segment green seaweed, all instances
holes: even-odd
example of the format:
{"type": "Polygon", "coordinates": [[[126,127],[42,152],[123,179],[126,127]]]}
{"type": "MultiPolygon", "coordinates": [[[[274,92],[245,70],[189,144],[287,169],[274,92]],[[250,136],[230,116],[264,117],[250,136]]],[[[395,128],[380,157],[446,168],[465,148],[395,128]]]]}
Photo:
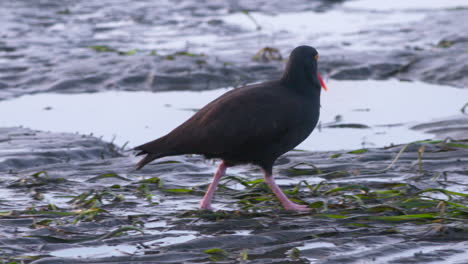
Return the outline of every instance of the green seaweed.
{"type": "Polygon", "coordinates": [[[447,143],[447,146],[455,148],[468,148],[468,144],[456,143],[447,143]]]}
{"type": "Polygon", "coordinates": [[[148,202],[152,202],[152,199],[154,195],[150,192],[149,186],[145,183],[140,183],[136,189],[137,194],[142,197],[146,199],[148,202]]]}
{"type": "Polygon", "coordinates": [[[446,40],[441,40],[436,46],[436,47],[443,48],[448,48],[454,45],[454,42],[446,40]]]}
{"type": "Polygon", "coordinates": [[[203,253],[210,255],[209,259],[212,261],[219,261],[226,260],[229,256],[229,255],[225,250],[218,248],[211,248],[213,249],[208,249],[203,251],[203,253]]]}
{"type": "MultiPolygon", "coordinates": [[[[468,103],[465,104],[465,106],[464,104],[460,110],[464,115],[466,112],[467,107],[468,109],[468,103]]],[[[464,51],[467,52],[468,52],[468,50],[464,51]]]]}
{"type": "Polygon", "coordinates": [[[364,149],[360,149],[347,152],[349,154],[362,154],[368,152],[368,149],[362,148],[364,149]]]}
{"type": "Polygon", "coordinates": [[[322,172],[318,167],[312,164],[304,162],[300,162],[288,168],[288,172],[296,176],[302,175],[306,175],[321,174],[322,172]],[[304,165],[311,168],[299,168],[300,166],[304,166],[304,165]]]}
{"type": "Polygon", "coordinates": [[[289,255],[290,258],[294,260],[299,259],[300,257],[300,250],[297,248],[295,247],[291,249],[289,255]]]}
{"type": "Polygon", "coordinates": [[[248,253],[246,249],[242,250],[239,254],[239,255],[237,259],[240,263],[247,263],[248,259],[249,259],[248,257],[248,253]]]}
{"type": "Polygon", "coordinates": [[[95,52],[102,53],[111,52],[116,53],[120,55],[133,55],[137,53],[137,51],[138,50],[134,49],[127,51],[120,51],[114,48],[104,45],[94,45],[86,47],[95,51],[95,52]]]}
{"type": "Polygon", "coordinates": [[[163,183],[162,185],[162,180],[158,177],[153,177],[139,181],[139,183],[151,184],[155,184],[159,187],[162,187],[163,183]]]}
{"type": "Polygon", "coordinates": [[[101,174],[97,176],[91,178],[86,181],[89,182],[95,182],[102,179],[113,178],[114,178],[126,181],[132,181],[115,173],[104,173],[106,174],[101,174]]]}
{"type": "Polygon", "coordinates": [[[346,185],[348,186],[339,187],[329,190],[323,193],[325,195],[329,195],[338,192],[350,190],[360,190],[366,193],[370,190],[369,187],[362,185],[346,185]]]}
{"type": "Polygon", "coordinates": [[[93,50],[97,52],[117,52],[119,51],[115,49],[105,45],[94,45],[92,46],[88,46],[88,48],[93,50]]]}
{"type": "Polygon", "coordinates": [[[182,56],[197,57],[203,56],[205,55],[201,53],[199,54],[193,53],[186,51],[180,51],[173,54],[174,55],[178,56],[182,56]]]}
{"type": "Polygon", "coordinates": [[[174,188],[172,189],[163,189],[164,192],[172,193],[177,194],[192,193],[195,191],[191,189],[181,188],[174,188]]]}

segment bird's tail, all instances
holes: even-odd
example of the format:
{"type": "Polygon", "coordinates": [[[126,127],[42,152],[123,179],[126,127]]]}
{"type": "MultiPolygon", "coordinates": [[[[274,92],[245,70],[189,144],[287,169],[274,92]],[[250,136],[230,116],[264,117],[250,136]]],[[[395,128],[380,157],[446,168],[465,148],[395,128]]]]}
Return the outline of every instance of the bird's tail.
{"type": "Polygon", "coordinates": [[[136,164],[136,170],[138,170],[145,166],[145,165],[158,158],[164,156],[160,154],[148,153],[145,151],[141,151],[141,152],[137,154],[137,156],[146,154],[147,155],[136,164]]]}
{"type": "Polygon", "coordinates": [[[172,143],[165,138],[167,137],[163,137],[147,143],[136,147],[133,149],[139,151],[135,156],[143,155],[147,155],[136,164],[136,170],[139,170],[147,164],[156,159],[167,156],[171,156],[185,153],[183,152],[174,151],[174,147],[172,143]]]}

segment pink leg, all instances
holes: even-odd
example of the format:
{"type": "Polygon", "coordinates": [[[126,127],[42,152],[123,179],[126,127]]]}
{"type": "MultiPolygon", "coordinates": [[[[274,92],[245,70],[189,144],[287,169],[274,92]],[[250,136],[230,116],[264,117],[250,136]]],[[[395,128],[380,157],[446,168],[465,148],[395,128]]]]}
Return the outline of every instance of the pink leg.
{"type": "Polygon", "coordinates": [[[219,166],[215,174],[214,175],[212,182],[209,186],[208,189],[203,198],[200,202],[200,209],[211,210],[212,210],[211,203],[211,201],[214,195],[214,193],[220,180],[223,175],[224,177],[227,167],[223,161],[219,166]]]}
{"type": "Polygon", "coordinates": [[[264,177],[265,181],[279,200],[285,210],[298,211],[309,211],[310,209],[305,205],[300,205],[293,202],[288,199],[287,197],[276,183],[272,175],[268,172],[264,171],[264,177]]]}

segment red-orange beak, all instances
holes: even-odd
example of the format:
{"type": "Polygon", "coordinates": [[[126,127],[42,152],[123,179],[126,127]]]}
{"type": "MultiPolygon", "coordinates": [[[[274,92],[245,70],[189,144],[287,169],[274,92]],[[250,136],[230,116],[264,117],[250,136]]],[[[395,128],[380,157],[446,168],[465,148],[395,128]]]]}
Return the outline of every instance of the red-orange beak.
{"type": "Polygon", "coordinates": [[[317,75],[317,76],[319,80],[320,84],[323,89],[323,90],[328,91],[328,89],[321,76],[318,72],[317,75]]]}

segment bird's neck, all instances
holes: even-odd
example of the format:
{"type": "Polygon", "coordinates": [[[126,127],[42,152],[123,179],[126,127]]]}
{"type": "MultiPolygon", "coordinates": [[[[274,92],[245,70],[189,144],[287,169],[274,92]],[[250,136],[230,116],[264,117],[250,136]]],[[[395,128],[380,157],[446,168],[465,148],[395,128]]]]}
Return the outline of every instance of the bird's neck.
{"type": "Polygon", "coordinates": [[[282,84],[286,86],[294,89],[301,93],[309,94],[313,91],[318,91],[319,96],[321,88],[317,75],[317,69],[314,67],[306,67],[302,64],[294,63],[290,61],[287,66],[281,78],[282,84]]]}
{"type": "Polygon", "coordinates": [[[313,76],[306,76],[303,74],[297,74],[295,75],[290,72],[285,74],[284,74],[280,80],[282,84],[290,89],[294,90],[299,93],[308,96],[306,95],[312,96],[316,96],[320,98],[321,89],[320,84],[317,78],[313,76]]]}

